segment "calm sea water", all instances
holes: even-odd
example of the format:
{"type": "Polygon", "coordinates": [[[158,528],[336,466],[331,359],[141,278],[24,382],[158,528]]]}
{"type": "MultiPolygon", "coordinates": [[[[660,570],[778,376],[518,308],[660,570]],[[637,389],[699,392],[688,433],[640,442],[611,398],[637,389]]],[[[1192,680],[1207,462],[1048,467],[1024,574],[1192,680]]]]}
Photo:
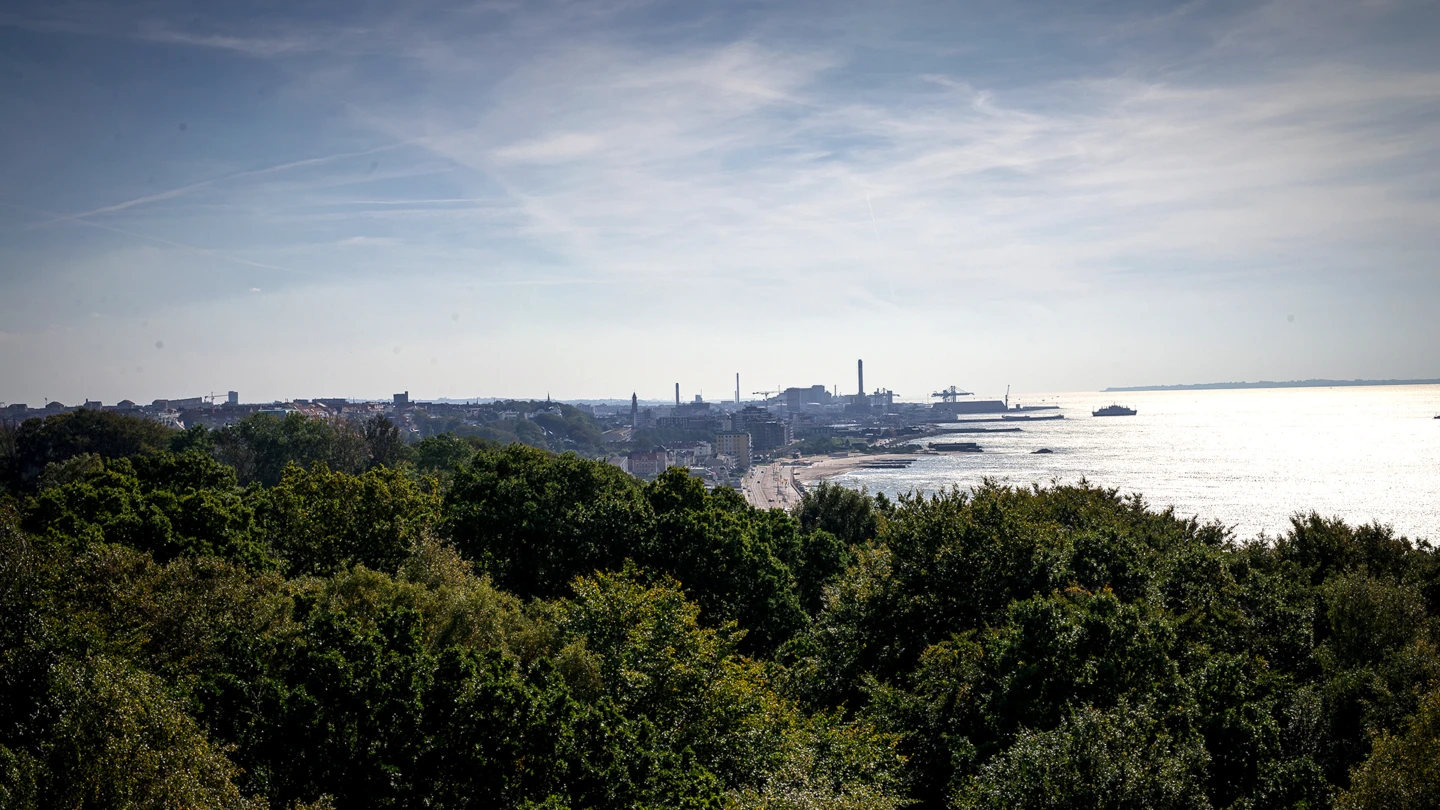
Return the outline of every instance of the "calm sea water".
{"type": "Polygon", "coordinates": [[[1173,505],[1179,514],[1223,521],[1241,538],[1284,532],[1293,513],[1312,510],[1358,523],[1379,521],[1410,537],[1440,542],[1440,419],[1440,386],[1380,386],[1374,387],[1034,395],[1022,400],[1028,404],[1059,404],[1064,421],[980,424],[975,427],[1021,426],[1024,432],[952,436],[954,441],[978,441],[985,453],[923,457],[905,471],[860,470],[835,478],[836,482],[893,495],[914,490],[930,492],[956,484],[969,488],[988,476],[1011,484],[1088,481],[1143,495],[1154,507],[1173,505]],[[1134,417],[1091,417],[1091,410],[1116,402],[1138,409],[1134,417]],[[1046,456],[1031,453],[1041,447],[1054,451],[1046,456]]]}

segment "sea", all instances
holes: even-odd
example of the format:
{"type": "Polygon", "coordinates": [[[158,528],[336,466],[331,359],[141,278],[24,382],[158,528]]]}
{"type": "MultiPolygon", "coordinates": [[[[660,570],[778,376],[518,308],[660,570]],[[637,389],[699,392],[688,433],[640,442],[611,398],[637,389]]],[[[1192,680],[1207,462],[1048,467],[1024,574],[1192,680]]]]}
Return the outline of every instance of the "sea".
{"type": "Polygon", "coordinates": [[[1019,400],[1025,405],[1058,404],[1060,411],[1029,411],[1032,416],[1064,414],[1063,421],[977,422],[967,428],[1022,427],[1021,433],[954,433],[924,441],[976,441],[984,452],[923,456],[906,470],[857,470],[834,477],[836,483],[894,496],[906,492],[930,493],[953,486],[974,487],[987,478],[1014,485],[1069,483],[1081,481],[1140,495],[1155,508],[1173,506],[1178,514],[1226,524],[1238,539],[1284,534],[1294,514],[1312,512],[1357,524],[1375,522],[1389,525],[1399,534],[1440,544],[1440,418],[1440,385],[1036,394],[1019,400]],[[1136,416],[1093,417],[1092,410],[1115,403],[1137,409],[1136,416]]]}

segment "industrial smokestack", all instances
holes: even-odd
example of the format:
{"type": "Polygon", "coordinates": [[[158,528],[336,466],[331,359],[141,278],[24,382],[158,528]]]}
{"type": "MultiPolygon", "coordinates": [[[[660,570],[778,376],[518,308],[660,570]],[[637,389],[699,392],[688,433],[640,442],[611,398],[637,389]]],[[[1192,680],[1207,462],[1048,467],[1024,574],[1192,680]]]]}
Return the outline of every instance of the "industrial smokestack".
{"type": "Polygon", "coordinates": [[[858,394],[863,397],[865,392],[863,377],[863,359],[860,360],[857,360],[858,394]]]}
{"type": "Polygon", "coordinates": [[[675,404],[677,408],[680,406],[680,387],[678,381],[675,385],[675,404]]]}
{"type": "Polygon", "coordinates": [[[741,401],[740,382],[740,375],[737,371],[736,376],[735,404],[739,405],[741,401]]]}

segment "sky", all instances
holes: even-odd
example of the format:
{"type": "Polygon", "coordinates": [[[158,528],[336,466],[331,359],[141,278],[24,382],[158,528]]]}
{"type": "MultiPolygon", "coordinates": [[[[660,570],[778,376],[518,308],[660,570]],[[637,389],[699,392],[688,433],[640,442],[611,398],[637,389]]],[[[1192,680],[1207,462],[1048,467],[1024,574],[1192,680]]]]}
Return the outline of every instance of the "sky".
{"type": "Polygon", "coordinates": [[[917,401],[949,384],[980,393],[1092,390],[1108,386],[1262,379],[1440,377],[1440,5],[1430,0],[1223,2],[554,2],[9,2],[0,7],[0,402],[170,399],[238,389],[244,402],[316,397],[627,397],[732,397],[737,372],[744,392],[818,383],[853,391],[856,358],[866,359],[866,383],[917,401]]]}

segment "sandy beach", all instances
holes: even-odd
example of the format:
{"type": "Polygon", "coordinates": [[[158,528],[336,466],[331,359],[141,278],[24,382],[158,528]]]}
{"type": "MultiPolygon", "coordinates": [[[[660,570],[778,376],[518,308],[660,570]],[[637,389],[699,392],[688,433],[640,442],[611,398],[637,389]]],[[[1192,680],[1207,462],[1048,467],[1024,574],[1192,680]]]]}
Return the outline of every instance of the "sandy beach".
{"type": "Polygon", "coordinates": [[[827,456],[813,456],[800,459],[793,462],[795,477],[801,484],[808,485],[813,484],[858,468],[863,464],[891,460],[912,460],[918,458],[921,454],[880,454],[874,455],[852,454],[843,458],[834,458],[827,456]]]}

